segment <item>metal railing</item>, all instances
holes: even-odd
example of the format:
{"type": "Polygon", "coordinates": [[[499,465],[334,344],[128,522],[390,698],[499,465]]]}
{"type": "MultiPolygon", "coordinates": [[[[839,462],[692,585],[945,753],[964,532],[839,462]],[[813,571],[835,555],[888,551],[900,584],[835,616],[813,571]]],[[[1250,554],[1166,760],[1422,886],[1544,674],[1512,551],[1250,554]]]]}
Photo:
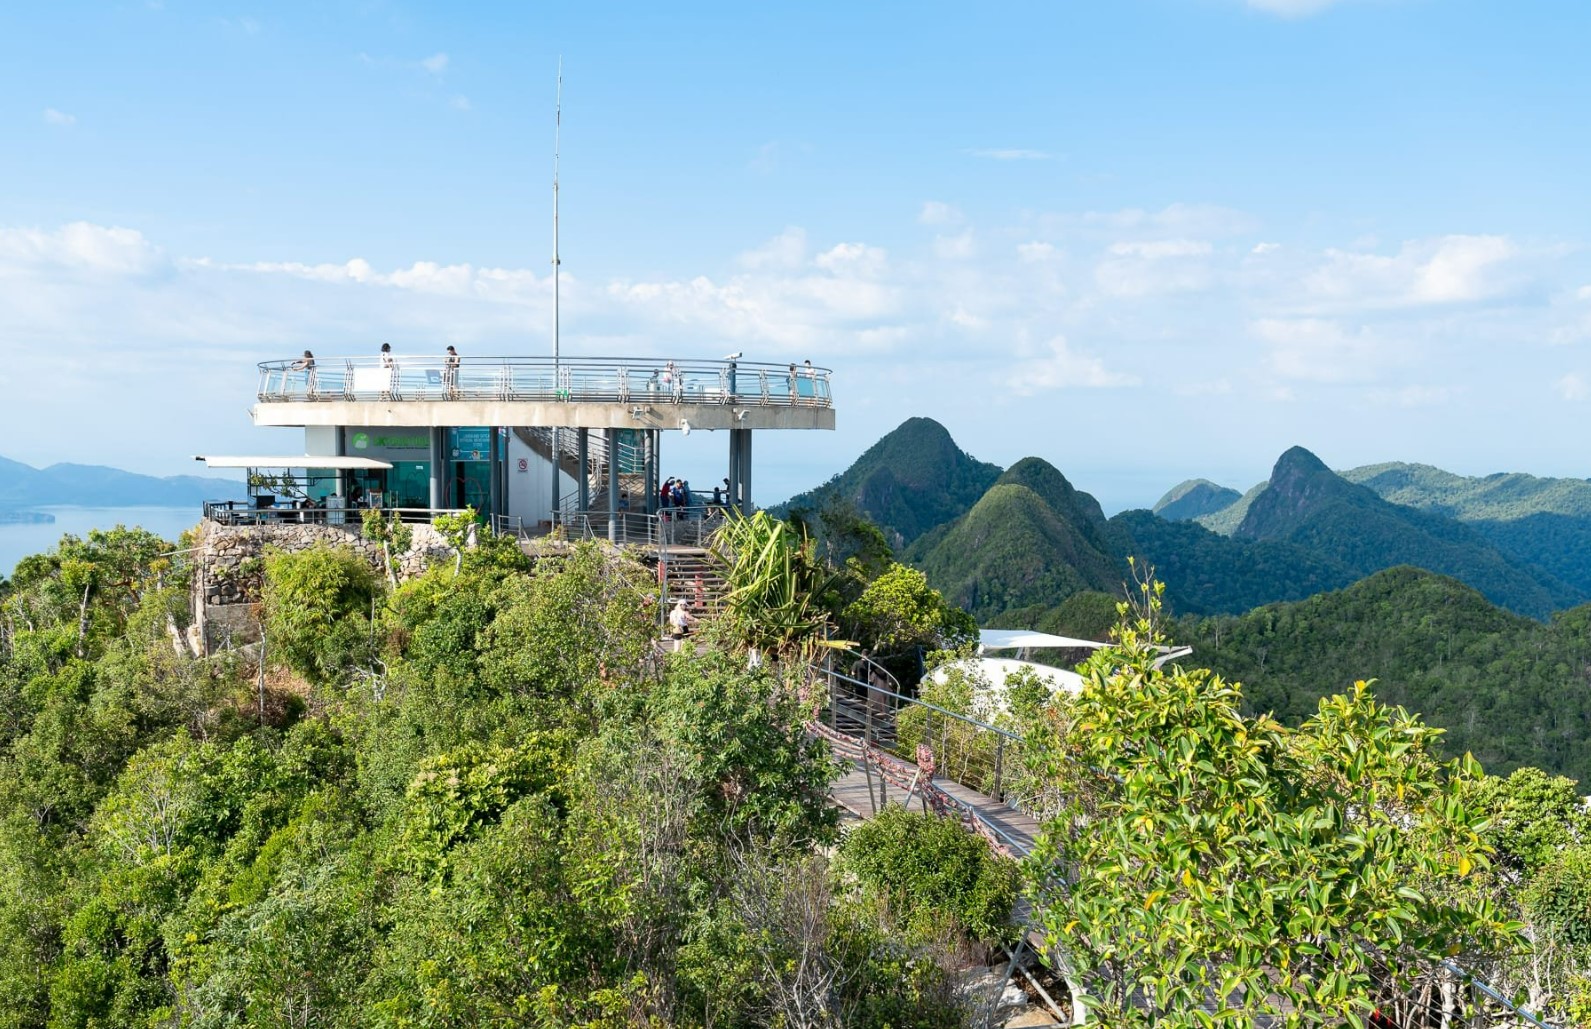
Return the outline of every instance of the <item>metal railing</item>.
{"type": "Polygon", "coordinates": [[[366,510],[379,510],[386,521],[396,516],[403,523],[428,524],[438,516],[463,514],[465,509],[442,509],[403,507],[340,507],[256,506],[248,501],[206,501],[203,505],[203,519],[217,524],[231,526],[297,525],[307,524],[340,526],[356,531],[361,528],[366,510]]]}
{"type": "Polygon", "coordinates": [[[705,546],[713,533],[723,524],[727,508],[710,505],[668,508],[652,515],[643,511],[620,510],[612,514],[606,509],[562,510],[551,512],[553,525],[571,539],[605,539],[620,543],[651,546],[705,546]]]}
{"type": "Polygon", "coordinates": [[[724,404],[832,407],[830,368],[737,361],[662,361],[640,358],[568,358],[557,361],[547,357],[470,357],[451,367],[443,356],[388,356],[316,358],[310,368],[301,359],[259,363],[258,399],[262,402],[368,401],[536,401],[659,404],[724,404]]]}
{"type": "MultiPolygon", "coordinates": [[[[828,705],[819,723],[838,754],[862,764],[870,777],[875,773],[890,781],[910,772],[901,765],[931,756],[932,778],[949,779],[1020,811],[1028,809],[1022,796],[1024,738],[989,723],[814,664],[809,667],[828,684],[828,705]]],[[[1440,970],[1456,977],[1469,992],[1465,1005],[1469,1012],[1502,1019],[1488,1024],[1554,1029],[1551,1025],[1453,961],[1443,961],[1440,970]]],[[[1012,857],[1026,858],[1028,850],[980,812],[941,790],[934,790],[932,803],[941,814],[953,815],[1012,857]]]]}

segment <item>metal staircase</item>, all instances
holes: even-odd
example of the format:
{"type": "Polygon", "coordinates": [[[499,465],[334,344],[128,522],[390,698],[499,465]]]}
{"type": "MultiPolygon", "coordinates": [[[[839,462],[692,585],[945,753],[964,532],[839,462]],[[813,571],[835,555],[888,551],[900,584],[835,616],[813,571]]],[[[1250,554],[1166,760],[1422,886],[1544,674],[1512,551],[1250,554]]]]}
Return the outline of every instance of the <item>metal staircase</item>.
{"type": "MultiPolygon", "coordinates": [[[[573,430],[555,431],[544,427],[516,427],[513,432],[543,460],[554,460],[554,439],[557,439],[557,464],[561,470],[578,481],[580,477],[578,434],[573,430]]],[[[618,487],[622,494],[627,494],[633,511],[645,511],[648,493],[644,449],[622,441],[617,448],[618,487]],[[624,468],[639,468],[643,471],[623,472],[624,468]]],[[[587,477],[588,509],[602,512],[608,508],[608,472],[610,463],[605,433],[593,432],[588,434],[587,455],[587,477]]],[[[580,507],[579,492],[559,497],[558,510],[562,513],[577,512],[580,507]]]]}

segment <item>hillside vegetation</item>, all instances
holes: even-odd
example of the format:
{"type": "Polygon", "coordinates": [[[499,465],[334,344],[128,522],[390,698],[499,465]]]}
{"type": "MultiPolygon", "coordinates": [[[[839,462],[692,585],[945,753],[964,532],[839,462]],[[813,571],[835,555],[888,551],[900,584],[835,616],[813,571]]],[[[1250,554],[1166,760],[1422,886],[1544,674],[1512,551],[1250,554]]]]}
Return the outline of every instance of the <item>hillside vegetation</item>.
{"type": "Polygon", "coordinates": [[[1013,466],[966,515],[919,540],[906,554],[908,560],[927,574],[931,583],[950,600],[982,620],[1016,608],[1052,604],[1082,590],[1119,590],[1124,568],[1111,550],[1107,524],[1097,503],[1090,495],[1076,491],[1057,470],[1042,460],[1029,458],[1013,466]]]}
{"type": "Polygon", "coordinates": [[[918,417],[907,420],[864,452],[849,468],[814,490],[796,496],[773,510],[775,514],[817,512],[827,505],[831,495],[844,499],[884,531],[895,548],[905,547],[929,531],[966,513],[1001,476],[1000,466],[978,461],[960,449],[943,426],[930,418],[918,417]]]}
{"type": "Polygon", "coordinates": [[[1211,515],[1226,509],[1241,499],[1242,494],[1228,487],[1224,487],[1204,479],[1187,480],[1168,491],[1152,508],[1152,512],[1159,517],[1173,521],[1188,521],[1211,515]]]}
{"type": "Polygon", "coordinates": [[[1406,566],[1379,572],[1349,587],[1294,603],[1265,606],[1244,615],[1180,620],[1175,631],[1178,642],[1194,645],[1198,662],[1244,684],[1249,705],[1293,723],[1313,712],[1321,697],[1340,691],[1357,678],[1375,677],[1377,694],[1448,730],[1441,747],[1450,754],[1471,752],[1496,774],[1528,765],[1591,782],[1591,604],[1560,613],[1544,624],[1500,609],[1475,590],[1451,578],[1406,566]]]}

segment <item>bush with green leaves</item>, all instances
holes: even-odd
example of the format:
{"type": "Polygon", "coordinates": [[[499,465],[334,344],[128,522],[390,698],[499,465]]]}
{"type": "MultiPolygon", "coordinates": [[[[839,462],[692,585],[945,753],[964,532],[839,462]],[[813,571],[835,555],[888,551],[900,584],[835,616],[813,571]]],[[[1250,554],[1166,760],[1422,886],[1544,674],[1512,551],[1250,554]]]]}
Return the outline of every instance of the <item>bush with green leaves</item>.
{"type": "Polygon", "coordinates": [[[919,937],[935,938],[950,925],[976,940],[1003,944],[1014,940],[1018,932],[1009,919],[1022,881],[1018,864],[995,854],[985,840],[965,829],[956,821],[891,805],[846,833],[841,849],[841,868],[855,876],[869,891],[886,897],[900,921],[919,937]]]}
{"type": "Polygon", "coordinates": [[[380,584],[373,570],[355,550],[321,545],[299,553],[276,552],[268,554],[263,591],[264,623],[268,656],[317,684],[339,683],[353,665],[369,657],[371,650],[371,617],[374,601],[380,594],[380,584]]]}

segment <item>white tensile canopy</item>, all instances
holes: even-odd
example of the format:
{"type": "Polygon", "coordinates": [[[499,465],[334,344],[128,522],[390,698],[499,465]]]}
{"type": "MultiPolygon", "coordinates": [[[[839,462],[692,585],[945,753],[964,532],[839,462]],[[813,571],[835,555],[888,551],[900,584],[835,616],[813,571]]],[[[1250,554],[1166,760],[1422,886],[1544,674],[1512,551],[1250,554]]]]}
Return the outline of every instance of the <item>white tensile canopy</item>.
{"type": "Polygon", "coordinates": [[[998,650],[1060,649],[1079,648],[1098,649],[1110,645],[1100,642],[1060,636],[1028,630],[981,629],[979,636],[979,651],[998,650]]]}
{"type": "Polygon", "coordinates": [[[351,456],[294,455],[288,456],[238,456],[196,455],[195,459],[203,461],[211,468],[309,468],[343,470],[381,470],[393,468],[390,462],[365,457],[351,456]]]}

